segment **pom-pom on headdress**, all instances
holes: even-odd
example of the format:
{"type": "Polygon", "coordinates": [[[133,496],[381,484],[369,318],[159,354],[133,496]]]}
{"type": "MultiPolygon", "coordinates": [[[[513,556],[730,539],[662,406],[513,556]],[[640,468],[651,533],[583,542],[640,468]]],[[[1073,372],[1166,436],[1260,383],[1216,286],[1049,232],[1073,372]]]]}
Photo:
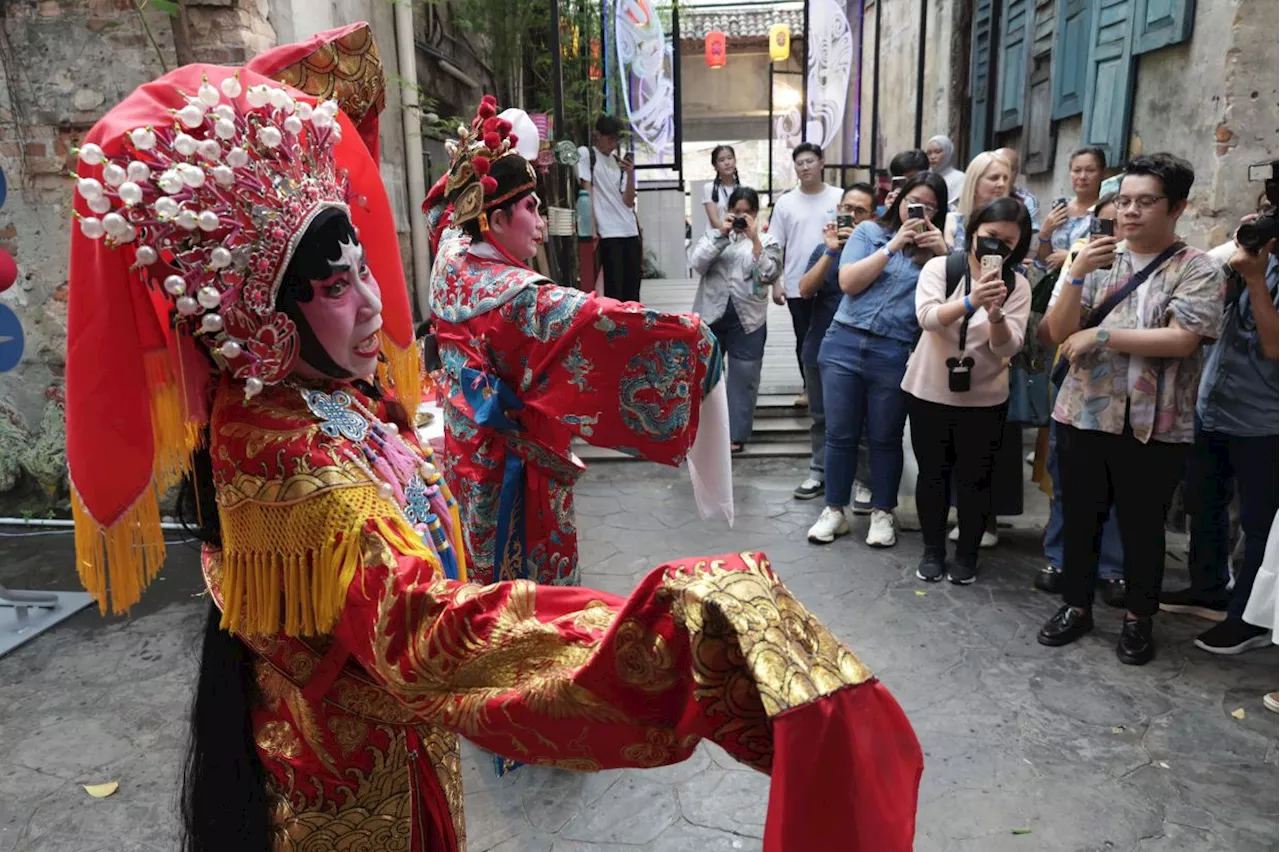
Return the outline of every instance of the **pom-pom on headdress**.
{"type": "Polygon", "coordinates": [[[176,310],[175,326],[206,344],[217,363],[243,382],[249,396],[286,377],[298,356],[298,336],[292,320],[275,308],[277,290],[293,250],[315,216],[328,207],[347,210],[347,177],[336,168],[332,148],[340,138],[337,101],[327,99],[314,107],[267,83],[243,87],[238,72],[213,85],[205,75],[195,93],[183,93],[187,105],[171,111],[170,121],[130,129],[111,157],[97,144],[86,144],[77,151],[84,176],[77,175],[77,192],[94,215],[77,215],[80,234],[115,247],[131,245],[137,269],[158,282],[176,310]]]}

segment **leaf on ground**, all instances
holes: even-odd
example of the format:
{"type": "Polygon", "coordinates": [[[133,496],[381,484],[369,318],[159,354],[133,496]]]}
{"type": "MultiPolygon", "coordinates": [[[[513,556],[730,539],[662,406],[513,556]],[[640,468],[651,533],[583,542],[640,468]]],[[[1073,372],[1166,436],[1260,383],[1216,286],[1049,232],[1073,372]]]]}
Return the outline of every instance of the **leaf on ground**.
{"type": "Polygon", "coordinates": [[[1110,731],[1114,734],[1122,734],[1125,730],[1124,726],[1113,726],[1110,731]]]}
{"type": "Polygon", "coordinates": [[[927,592],[922,590],[916,590],[915,593],[916,596],[920,596],[922,597],[927,595],[927,592]]]}
{"type": "Polygon", "coordinates": [[[1158,761],[1156,764],[1159,768],[1164,769],[1169,769],[1170,765],[1165,761],[1158,761]]]}
{"type": "Polygon", "coordinates": [[[1242,720],[1246,718],[1246,712],[1243,708],[1239,708],[1235,710],[1230,714],[1234,718],[1238,720],[1242,720]]]}
{"type": "Polygon", "coordinates": [[[1028,835],[1032,834],[1032,828],[1016,828],[1012,830],[1012,835],[1028,835]]]}
{"type": "Polygon", "coordinates": [[[112,781],[106,783],[91,785],[82,785],[85,790],[91,797],[98,798],[105,798],[110,796],[119,790],[119,782],[112,781]]]}

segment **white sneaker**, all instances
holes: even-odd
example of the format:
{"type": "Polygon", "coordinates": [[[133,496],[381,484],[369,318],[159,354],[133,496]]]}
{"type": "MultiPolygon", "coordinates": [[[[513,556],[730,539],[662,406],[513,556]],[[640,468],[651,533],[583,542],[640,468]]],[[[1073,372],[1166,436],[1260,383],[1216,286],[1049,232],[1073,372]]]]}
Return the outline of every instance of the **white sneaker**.
{"type": "Polygon", "coordinates": [[[816,523],[811,527],[808,533],[808,541],[815,544],[829,544],[837,537],[848,534],[850,530],[847,516],[844,509],[826,506],[816,523]]]}
{"type": "Polygon", "coordinates": [[[893,513],[878,509],[872,509],[870,526],[866,541],[868,545],[876,547],[890,547],[896,545],[896,523],[893,513]]]}
{"type": "Polygon", "coordinates": [[[852,511],[856,515],[867,515],[871,513],[873,495],[870,489],[860,483],[855,482],[852,511]]]}
{"type": "MultiPolygon", "coordinates": [[[[983,549],[987,549],[994,548],[999,542],[999,534],[984,530],[979,546],[983,549]]],[[[954,526],[948,536],[950,542],[958,542],[959,536],[959,526],[954,526]]]]}

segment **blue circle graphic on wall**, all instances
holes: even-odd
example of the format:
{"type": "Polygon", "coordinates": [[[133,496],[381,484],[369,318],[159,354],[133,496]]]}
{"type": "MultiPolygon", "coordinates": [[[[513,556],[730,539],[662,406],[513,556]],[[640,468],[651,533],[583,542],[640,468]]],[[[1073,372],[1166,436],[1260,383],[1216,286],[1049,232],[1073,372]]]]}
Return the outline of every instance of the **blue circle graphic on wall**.
{"type": "Polygon", "coordinates": [[[16,367],[21,358],[24,346],[24,340],[22,328],[17,315],[6,305],[0,304],[0,373],[6,372],[16,367]]]}

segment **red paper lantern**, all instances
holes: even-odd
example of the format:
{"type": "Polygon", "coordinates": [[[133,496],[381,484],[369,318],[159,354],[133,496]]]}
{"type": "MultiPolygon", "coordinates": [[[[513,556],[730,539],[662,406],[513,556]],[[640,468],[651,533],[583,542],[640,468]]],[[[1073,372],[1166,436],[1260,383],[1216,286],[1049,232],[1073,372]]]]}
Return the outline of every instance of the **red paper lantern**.
{"type": "Polygon", "coordinates": [[[726,34],[722,31],[714,30],[707,33],[705,40],[705,61],[708,68],[715,69],[723,68],[726,62],[726,34]]]}
{"type": "Polygon", "coordinates": [[[18,274],[16,263],[12,257],[6,251],[0,250],[0,293],[6,290],[16,282],[18,274]]]}

